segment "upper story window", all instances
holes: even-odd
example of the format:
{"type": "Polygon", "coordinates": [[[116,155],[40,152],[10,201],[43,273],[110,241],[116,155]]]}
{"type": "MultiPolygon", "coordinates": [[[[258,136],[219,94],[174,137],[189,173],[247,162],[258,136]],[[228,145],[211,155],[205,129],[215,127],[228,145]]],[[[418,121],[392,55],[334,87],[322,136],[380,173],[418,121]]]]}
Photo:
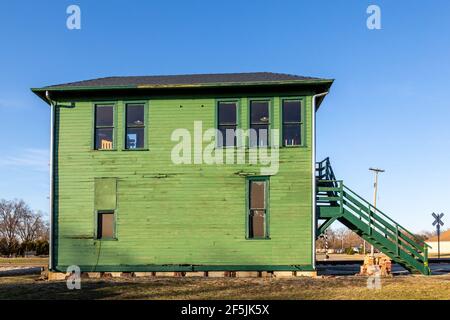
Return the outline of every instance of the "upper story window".
{"type": "Polygon", "coordinates": [[[95,105],[95,140],[94,144],[96,150],[109,150],[113,149],[114,145],[114,105],[95,105]]]}
{"type": "Polygon", "coordinates": [[[249,143],[250,147],[269,146],[269,137],[270,115],[269,111],[270,107],[270,101],[250,101],[250,128],[249,143]]]}
{"type": "Polygon", "coordinates": [[[237,101],[222,101],[218,103],[217,107],[218,123],[217,121],[218,129],[221,134],[222,135],[217,137],[217,146],[220,147],[224,146],[226,147],[233,146],[237,145],[236,131],[238,123],[237,119],[237,111],[238,105],[237,101]]]}
{"type": "Polygon", "coordinates": [[[300,99],[282,99],[282,146],[299,146],[303,144],[303,139],[302,135],[303,127],[302,104],[300,99]]]}
{"type": "Polygon", "coordinates": [[[131,103],[126,105],[126,140],[125,149],[143,149],[145,146],[145,105],[141,103],[131,103]]]}

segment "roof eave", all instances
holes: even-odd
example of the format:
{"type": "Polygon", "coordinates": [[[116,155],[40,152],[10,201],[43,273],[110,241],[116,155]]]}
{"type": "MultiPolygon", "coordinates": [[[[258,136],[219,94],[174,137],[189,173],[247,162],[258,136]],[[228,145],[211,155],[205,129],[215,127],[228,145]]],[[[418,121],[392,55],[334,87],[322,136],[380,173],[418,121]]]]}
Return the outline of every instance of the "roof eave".
{"type": "Polygon", "coordinates": [[[249,82],[239,82],[217,83],[193,84],[148,85],[131,85],[109,86],[67,86],[53,87],[31,88],[31,91],[37,95],[48,104],[49,102],[45,95],[46,91],[52,92],[89,91],[97,91],[120,90],[159,89],[206,88],[240,87],[251,86],[262,87],[282,85],[292,86],[297,85],[321,85],[329,89],[333,83],[335,79],[313,79],[309,80],[275,81],[249,82]]]}
{"type": "Polygon", "coordinates": [[[31,88],[31,91],[44,101],[46,103],[49,105],[50,105],[50,103],[46,97],[45,91],[50,91],[50,90],[42,88],[31,88]]]}

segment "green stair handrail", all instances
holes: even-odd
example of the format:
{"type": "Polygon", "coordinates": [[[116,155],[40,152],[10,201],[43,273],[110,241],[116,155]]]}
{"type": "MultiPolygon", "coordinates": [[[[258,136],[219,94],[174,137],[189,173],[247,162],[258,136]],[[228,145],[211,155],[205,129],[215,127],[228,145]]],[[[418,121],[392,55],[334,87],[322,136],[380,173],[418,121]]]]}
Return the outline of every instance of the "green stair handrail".
{"type": "MultiPolygon", "coordinates": [[[[383,212],[371,204],[355,192],[343,184],[344,191],[348,191],[360,201],[364,203],[368,207],[372,209],[376,213],[382,216],[386,219],[391,222],[392,225],[397,226],[404,231],[415,240],[421,244],[425,245],[429,248],[432,248],[426,242],[419,238],[404,227],[391,218],[383,212]]],[[[335,182],[334,186],[338,187],[338,183],[343,180],[336,180],[329,158],[328,157],[323,160],[319,162],[319,170],[325,170],[325,175],[327,179],[318,179],[322,182],[335,182]]]]}
{"type": "Polygon", "coordinates": [[[354,196],[361,202],[362,202],[376,214],[380,215],[386,220],[393,226],[404,232],[411,237],[410,239],[415,241],[421,245],[423,245],[415,247],[418,249],[422,249],[422,246],[427,246],[428,248],[432,248],[426,242],[419,238],[404,227],[388,216],[383,212],[371,204],[352,190],[346,186],[344,184],[344,192],[347,191],[351,193],[353,197],[354,196]]]}
{"type": "MultiPolygon", "coordinates": [[[[365,222],[369,229],[369,237],[376,233],[380,236],[383,236],[395,245],[395,250],[397,255],[400,255],[400,249],[425,263],[427,260],[427,248],[423,243],[412,237],[410,232],[401,227],[399,227],[400,225],[391,219],[384,219],[383,216],[377,214],[373,207],[368,205],[364,206],[360,201],[353,197],[357,194],[350,196],[347,192],[344,197],[344,199],[352,204],[346,203],[358,216],[363,216],[367,223],[365,222]],[[356,211],[354,207],[358,207],[356,211]]],[[[351,211],[348,212],[354,215],[351,211]]]]}
{"type": "Polygon", "coordinates": [[[323,160],[317,163],[316,166],[316,174],[319,180],[328,180],[333,181],[331,180],[336,180],[333,169],[332,169],[329,157],[328,157],[323,160]]]}
{"type": "Polygon", "coordinates": [[[428,251],[429,245],[377,208],[349,188],[344,185],[342,180],[336,180],[329,158],[326,158],[316,164],[316,177],[318,181],[316,193],[317,197],[317,203],[319,207],[340,207],[339,214],[343,217],[346,212],[363,223],[367,227],[367,231],[361,230],[369,236],[379,240],[388,241],[398,259],[403,260],[414,259],[404,262],[425,274],[430,274],[428,263],[428,251]]]}

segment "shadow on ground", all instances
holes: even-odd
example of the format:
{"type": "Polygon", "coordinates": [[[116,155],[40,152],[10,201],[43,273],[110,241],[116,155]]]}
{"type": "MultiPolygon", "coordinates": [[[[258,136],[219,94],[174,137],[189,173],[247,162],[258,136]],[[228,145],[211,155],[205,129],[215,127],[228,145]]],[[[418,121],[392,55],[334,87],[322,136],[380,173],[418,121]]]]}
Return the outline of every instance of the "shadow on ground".
{"type": "Polygon", "coordinates": [[[289,279],[239,278],[172,278],[82,279],[81,290],[68,290],[65,281],[50,282],[46,281],[36,281],[40,276],[29,275],[25,276],[6,277],[0,278],[0,299],[131,299],[269,299],[309,299],[313,300],[322,299],[450,299],[450,275],[432,276],[399,276],[382,278],[380,289],[370,289],[367,285],[367,277],[355,276],[330,276],[314,278],[302,277],[289,279]]]}

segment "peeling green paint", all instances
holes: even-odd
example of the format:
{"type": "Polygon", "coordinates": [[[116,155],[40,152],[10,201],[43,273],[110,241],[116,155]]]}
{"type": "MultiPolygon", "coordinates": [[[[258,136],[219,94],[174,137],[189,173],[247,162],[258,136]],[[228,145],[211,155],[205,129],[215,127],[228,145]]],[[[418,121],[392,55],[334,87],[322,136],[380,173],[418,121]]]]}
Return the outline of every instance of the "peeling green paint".
{"type": "MultiPolygon", "coordinates": [[[[149,266],[169,266],[167,270],[176,270],[179,265],[202,265],[197,270],[211,270],[228,267],[232,270],[247,270],[237,266],[248,266],[248,270],[264,270],[260,266],[267,266],[268,270],[306,270],[312,266],[312,204],[311,95],[306,92],[292,92],[293,97],[304,97],[306,139],[304,148],[280,148],[280,168],[278,173],[270,177],[270,241],[246,241],[246,176],[258,175],[259,165],[240,164],[226,165],[174,165],[170,158],[171,150],[175,143],[170,140],[171,132],[178,127],[193,130],[193,121],[202,121],[204,128],[215,128],[215,101],[223,97],[161,97],[144,99],[149,106],[146,127],[148,149],[135,152],[120,149],[124,144],[125,99],[116,101],[116,150],[106,152],[92,149],[93,102],[86,98],[74,101],[73,108],[56,108],[55,214],[55,266],[81,265],[87,269],[109,271],[116,270],[160,270],[149,266]],[[100,241],[95,239],[95,181],[100,178],[117,178],[116,241],[100,241]],[[92,232],[92,237],[80,237],[92,232]]],[[[254,95],[239,95],[240,103],[239,122],[244,130],[248,127],[248,102],[254,95]]],[[[280,128],[280,97],[286,98],[284,91],[282,95],[270,95],[273,102],[273,128],[280,128]]]]}

